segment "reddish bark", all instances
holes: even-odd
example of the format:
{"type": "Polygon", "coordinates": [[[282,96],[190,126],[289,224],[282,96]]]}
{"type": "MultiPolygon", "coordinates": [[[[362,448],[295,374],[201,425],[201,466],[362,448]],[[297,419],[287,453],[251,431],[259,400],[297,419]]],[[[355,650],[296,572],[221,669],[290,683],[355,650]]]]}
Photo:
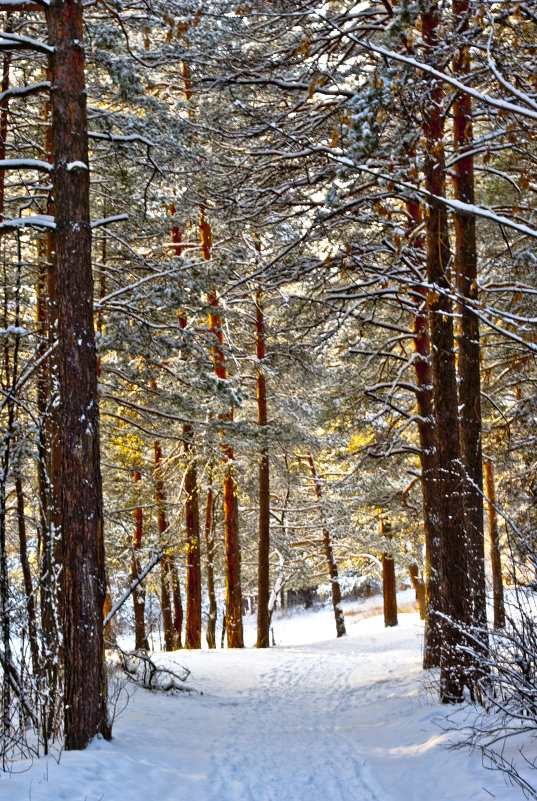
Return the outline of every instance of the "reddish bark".
{"type": "MultiPolygon", "coordinates": [[[[200,528],[198,487],[197,476],[197,461],[193,438],[193,429],[190,423],[184,423],[183,428],[184,449],[187,460],[185,479],[184,483],[186,499],[185,506],[186,530],[186,601],[187,605],[186,616],[185,647],[189,649],[201,649],[202,607],[201,588],[200,528]]],[[[181,251],[179,230],[175,224],[172,228],[172,241],[178,243],[174,254],[180,255],[181,251]]],[[[179,323],[182,329],[186,329],[187,323],[186,315],[179,313],[179,323]]],[[[170,210],[174,215],[176,209],[172,206],[170,210]]]]}
{"type": "Polygon", "coordinates": [[[396,589],[395,563],[392,557],[385,553],[382,556],[383,578],[383,599],[384,621],[385,627],[393,627],[398,625],[396,589]]]}
{"type": "Polygon", "coordinates": [[[105,595],[104,550],[99,442],[99,413],[97,387],[97,368],[93,316],[93,283],[91,259],[91,232],[89,214],[89,181],[82,3],[69,0],[53,0],[47,10],[49,44],[55,48],[51,58],[51,103],[54,159],[53,180],[56,225],[54,237],[56,267],[55,284],[58,313],[58,375],[61,406],[58,438],[61,457],[60,474],[60,515],[63,556],[65,718],[65,746],[67,750],[84,748],[95,735],[111,736],[107,718],[102,613],[105,595]]]}
{"type": "Polygon", "coordinates": [[[217,606],[214,581],[214,563],[215,551],[214,524],[214,502],[212,480],[213,467],[209,464],[207,497],[206,504],[205,527],[205,537],[207,561],[207,589],[209,600],[209,613],[206,626],[206,638],[209,649],[216,649],[216,638],[217,606]]]}
{"type": "MultiPolygon", "coordinates": [[[[242,648],[244,644],[243,639],[240,542],[238,528],[238,511],[237,492],[233,469],[234,456],[232,447],[225,442],[225,434],[223,434],[224,441],[221,447],[224,458],[224,491],[223,495],[225,540],[226,582],[226,628],[228,648],[242,648]]],[[[215,374],[220,380],[227,380],[221,316],[218,310],[219,302],[215,289],[208,292],[208,301],[210,305],[209,326],[212,339],[211,350],[215,374]]],[[[204,210],[201,206],[199,223],[203,257],[207,260],[211,259],[212,235],[210,226],[206,218],[204,210]]],[[[232,411],[221,415],[220,419],[231,422],[233,418],[232,411]]]]}

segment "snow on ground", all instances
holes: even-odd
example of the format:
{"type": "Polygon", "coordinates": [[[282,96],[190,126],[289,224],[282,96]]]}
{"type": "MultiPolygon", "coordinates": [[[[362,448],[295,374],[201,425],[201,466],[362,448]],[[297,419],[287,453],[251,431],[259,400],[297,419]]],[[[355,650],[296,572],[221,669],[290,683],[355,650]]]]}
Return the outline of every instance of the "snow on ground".
{"type": "MultiPolygon", "coordinates": [[[[190,652],[162,655],[162,662],[175,660],[192,670],[191,684],[202,693],[169,697],[134,688],[127,709],[115,720],[113,741],[95,740],[85,752],[63,752],[59,764],[52,758],[17,765],[11,774],[0,774],[0,801],[486,801],[518,801],[523,797],[518,789],[506,786],[502,774],[483,769],[479,755],[445,749],[450,737],[439,725],[447,712],[426,689],[420,664],[422,629],[417,613],[401,614],[398,628],[384,629],[382,616],[365,617],[347,615],[348,637],[335,640],[333,615],[326,609],[315,612],[303,612],[274,620],[277,648],[190,652]]],[[[255,619],[248,619],[245,639],[250,646],[255,638],[255,619]]],[[[346,605],[347,612],[359,609],[359,604],[346,605]]]]}

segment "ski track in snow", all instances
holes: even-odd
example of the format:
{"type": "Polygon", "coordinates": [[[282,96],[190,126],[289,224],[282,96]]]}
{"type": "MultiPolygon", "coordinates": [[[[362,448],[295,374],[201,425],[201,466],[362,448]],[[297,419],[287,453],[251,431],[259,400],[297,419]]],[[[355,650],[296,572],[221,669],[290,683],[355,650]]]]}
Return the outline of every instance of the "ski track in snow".
{"type": "MultiPolygon", "coordinates": [[[[479,755],[444,748],[450,737],[434,722],[447,713],[423,688],[420,660],[421,625],[414,614],[401,615],[398,628],[384,629],[382,618],[346,619],[349,636],[335,640],[333,618],[328,610],[275,621],[277,640],[290,644],[279,648],[186,652],[160,655],[161,663],[177,661],[192,670],[192,683],[203,695],[166,696],[135,689],[124,713],[115,721],[113,741],[95,740],[86,751],[63,753],[59,764],[50,758],[19,766],[27,772],[0,775],[0,801],[486,801],[520,801],[520,791],[506,786],[502,775],[484,770],[479,755]]],[[[247,644],[255,641],[254,619],[246,620],[247,644]]]]}

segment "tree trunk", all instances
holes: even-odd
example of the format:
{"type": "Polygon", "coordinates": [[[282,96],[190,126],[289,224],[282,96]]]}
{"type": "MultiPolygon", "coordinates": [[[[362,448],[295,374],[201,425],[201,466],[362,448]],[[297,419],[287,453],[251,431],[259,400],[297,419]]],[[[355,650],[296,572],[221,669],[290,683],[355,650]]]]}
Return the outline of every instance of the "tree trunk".
{"type": "Polygon", "coordinates": [[[95,735],[111,736],[107,718],[102,615],[105,593],[104,550],[99,442],[99,415],[93,311],[93,283],[91,259],[91,232],[89,214],[89,178],[82,3],[71,0],[53,0],[48,7],[49,44],[55,48],[51,58],[51,102],[54,158],[53,181],[56,227],[54,233],[56,269],[56,296],[58,307],[58,372],[61,407],[58,437],[61,456],[60,479],[60,509],[63,558],[65,713],[65,746],[67,750],[85,748],[95,735]]]}
{"type": "MultiPolygon", "coordinates": [[[[455,232],[455,260],[456,285],[461,319],[458,340],[458,362],[461,454],[465,471],[464,504],[470,568],[470,591],[473,603],[472,622],[483,630],[477,634],[486,643],[486,598],[483,517],[483,470],[482,463],[480,361],[479,322],[472,305],[478,300],[476,227],[475,216],[456,210],[453,215],[455,232]]],[[[473,158],[471,150],[473,144],[472,103],[470,95],[457,92],[453,106],[454,151],[457,156],[452,172],[456,199],[471,205],[475,204],[473,158]]],[[[469,24],[469,0],[453,0],[453,14],[459,36],[467,35],[469,24]]],[[[456,51],[453,67],[454,76],[464,82],[470,70],[470,56],[466,44],[456,51]]]]}
{"type": "MultiPolygon", "coordinates": [[[[440,699],[447,703],[462,701],[465,684],[474,694],[477,676],[469,669],[468,660],[461,658],[461,647],[467,644],[465,636],[471,606],[467,579],[469,567],[464,514],[463,478],[458,433],[458,402],[454,348],[453,311],[449,295],[450,253],[446,209],[441,200],[445,192],[445,162],[443,142],[444,122],[443,110],[444,96],[442,83],[432,79],[424,112],[426,142],[424,164],[426,189],[429,193],[426,223],[427,245],[427,271],[430,299],[430,330],[431,334],[437,465],[436,522],[439,531],[440,579],[443,621],[441,652],[440,699]]],[[[422,0],[421,7],[422,35],[428,59],[434,59],[439,47],[438,31],[440,16],[437,4],[422,0]]]]}
{"type": "Polygon", "coordinates": [[[423,580],[420,578],[418,565],[414,563],[408,566],[409,576],[417,597],[420,617],[421,620],[425,620],[426,616],[426,599],[425,586],[423,580]]]}
{"type": "MultiPolygon", "coordinates": [[[[224,486],[223,493],[225,540],[226,582],[226,627],[228,648],[240,648],[244,646],[243,638],[240,542],[238,528],[238,502],[233,467],[234,459],[233,448],[224,442],[221,447],[224,458],[224,486]]],[[[227,372],[224,353],[221,317],[218,311],[219,301],[215,290],[211,290],[208,295],[208,301],[210,305],[209,324],[212,341],[211,350],[215,374],[221,380],[227,380],[227,372]]],[[[210,225],[206,219],[204,209],[200,206],[200,232],[203,256],[207,260],[211,259],[212,235],[210,225]]],[[[224,415],[220,419],[231,422],[233,418],[232,410],[224,415]]]]}
{"type": "Polygon", "coordinates": [[[346,634],[343,610],[341,604],[341,592],[336,561],[334,557],[330,533],[324,522],[324,517],[322,509],[322,489],[313,456],[310,452],[307,458],[310,468],[314,484],[315,492],[319,505],[322,525],[323,543],[323,548],[328,568],[330,578],[332,598],[336,627],[337,638],[346,634]]]}
{"type": "Polygon", "coordinates": [[[179,576],[177,566],[175,560],[170,560],[170,573],[172,589],[173,605],[173,623],[176,636],[177,648],[182,648],[182,635],[183,619],[184,615],[179,576]]]}
{"type": "MultiPolygon", "coordinates": [[[[414,346],[418,358],[414,361],[417,390],[416,396],[418,415],[418,430],[420,445],[421,484],[423,503],[423,517],[425,537],[426,586],[425,599],[425,618],[423,664],[424,669],[439,667],[442,636],[440,587],[438,570],[439,560],[439,543],[437,527],[434,522],[434,511],[436,507],[435,495],[437,491],[436,470],[436,446],[434,424],[433,380],[429,323],[429,311],[426,292],[422,286],[416,284],[413,288],[413,297],[416,308],[413,324],[414,346]]],[[[423,236],[414,237],[412,252],[418,271],[423,272],[424,250],[423,236]]],[[[408,200],[406,206],[413,232],[423,221],[419,205],[414,201],[408,200]]]]}
{"type": "MultiPolygon", "coordinates": [[[[270,484],[269,457],[267,443],[262,441],[259,463],[259,535],[258,558],[258,599],[257,622],[257,648],[266,648],[270,646],[269,637],[269,611],[268,607],[270,594],[270,484]]],[[[266,390],[266,382],[263,370],[263,362],[265,358],[265,324],[261,289],[256,294],[256,353],[258,362],[257,371],[257,394],[258,424],[262,430],[262,437],[265,433],[268,422],[266,390]]]]}
{"type": "MultiPolygon", "coordinates": [[[[167,544],[164,538],[168,528],[165,507],[166,499],[162,469],[162,452],[159,441],[155,440],[153,444],[154,456],[155,501],[157,513],[157,525],[159,537],[159,546],[164,552],[161,563],[160,599],[163,624],[165,651],[175,651],[181,645],[177,641],[177,632],[174,625],[174,613],[172,607],[172,566],[170,558],[167,553],[167,544]]],[[[152,386],[156,387],[153,381],[152,386]]]]}
{"type": "MultiPolygon", "coordinates": [[[[198,485],[197,480],[197,461],[193,439],[193,430],[191,424],[185,423],[183,427],[184,450],[187,460],[185,479],[184,483],[186,498],[185,508],[186,526],[186,595],[187,601],[185,647],[189,649],[201,649],[202,608],[201,589],[200,530],[198,485]]],[[[177,228],[172,225],[172,241],[179,242],[180,236],[177,228]]],[[[179,316],[179,324],[183,330],[187,325],[187,318],[182,312],[179,316]]],[[[179,244],[175,254],[180,256],[180,249],[179,244]]]]}
{"type": "MultiPolygon", "coordinates": [[[[149,645],[146,633],[145,624],[145,588],[140,584],[132,591],[133,599],[135,626],[135,648],[149,650],[149,645]]],[[[139,552],[142,546],[143,530],[143,508],[137,507],[134,512],[135,530],[133,541],[131,576],[131,582],[138,578],[141,572],[141,567],[139,557],[139,552]]],[[[141,481],[141,474],[138,470],[134,470],[134,480],[135,484],[141,481]]]]}
{"type": "MultiPolygon", "coordinates": [[[[39,359],[50,349],[50,355],[42,361],[37,376],[37,404],[39,419],[37,454],[38,458],[39,537],[40,597],[43,670],[49,691],[43,714],[43,735],[45,754],[54,729],[56,705],[54,701],[60,676],[59,665],[63,660],[60,627],[63,616],[62,578],[61,507],[60,488],[61,452],[58,434],[61,426],[59,396],[58,336],[57,273],[53,232],[47,231],[39,244],[39,264],[36,290],[37,308],[37,326],[40,338],[36,354],[39,359]]],[[[53,149],[50,99],[44,103],[44,121],[45,125],[44,148],[47,160],[53,163],[53,149]]],[[[53,194],[49,192],[46,212],[54,217],[53,194]]],[[[51,80],[50,68],[46,69],[45,79],[51,80]]]]}
{"type": "Polygon", "coordinates": [[[501,557],[496,508],[496,501],[493,462],[487,458],[484,462],[484,468],[487,500],[491,563],[493,584],[493,624],[495,629],[505,628],[505,614],[501,557]]]}
{"type": "Polygon", "coordinates": [[[19,540],[19,553],[23,577],[28,625],[28,637],[32,662],[33,676],[38,679],[40,671],[40,667],[35,600],[27,548],[26,525],[24,510],[24,496],[21,477],[17,475],[15,482],[17,509],[17,517],[19,540]]]}
{"type": "Polygon", "coordinates": [[[214,525],[213,521],[214,517],[214,503],[212,479],[212,465],[209,465],[207,498],[206,503],[205,528],[205,536],[207,563],[207,590],[209,601],[209,613],[206,626],[206,638],[209,649],[216,649],[216,638],[217,606],[214,581],[214,566],[215,548],[214,525]]]}
{"type": "MultiPolygon", "coordinates": [[[[423,661],[424,669],[439,667],[442,636],[441,599],[439,565],[439,533],[435,518],[438,487],[436,470],[437,466],[433,396],[433,376],[427,302],[424,296],[422,304],[417,311],[414,318],[414,334],[415,350],[419,357],[415,364],[415,370],[418,388],[417,401],[419,418],[418,425],[420,444],[420,458],[425,538],[426,588],[426,602],[423,661]]],[[[426,294],[420,290],[420,294],[426,294]]]]}
{"type": "MultiPolygon", "coordinates": [[[[7,475],[9,438],[3,443],[2,464],[2,469],[0,477],[1,504],[0,513],[0,624],[2,636],[2,646],[4,657],[8,665],[11,659],[11,604],[9,594],[9,571],[6,541],[6,485],[7,475]]],[[[0,751],[2,755],[2,766],[5,771],[7,765],[5,748],[3,743],[7,741],[11,717],[11,689],[8,672],[4,667],[2,681],[0,719],[0,751]]],[[[8,98],[3,98],[0,105],[0,157],[5,160],[8,125],[8,98]]],[[[11,54],[8,50],[3,52],[3,62],[2,91],[8,91],[10,83],[10,72],[11,54]]],[[[0,175],[0,219],[4,221],[5,203],[5,171],[1,170],[0,175]]],[[[7,14],[6,27],[8,31],[12,30],[11,23],[11,14],[7,14]]],[[[5,307],[4,329],[8,325],[6,305],[5,307]]],[[[6,391],[9,383],[9,372],[6,368],[6,391]]],[[[7,304],[7,290],[5,296],[5,304],[7,304]]]]}
{"type": "Polygon", "coordinates": [[[394,559],[385,552],[382,557],[383,579],[383,597],[384,619],[385,627],[392,627],[398,625],[396,588],[395,565],[394,559]]]}
{"type": "Polygon", "coordinates": [[[191,426],[185,424],[182,429],[185,442],[185,451],[189,460],[185,478],[186,510],[186,587],[187,605],[186,624],[185,647],[191,649],[201,649],[201,573],[200,550],[200,531],[196,460],[191,442],[192,433],[191,426]]]}

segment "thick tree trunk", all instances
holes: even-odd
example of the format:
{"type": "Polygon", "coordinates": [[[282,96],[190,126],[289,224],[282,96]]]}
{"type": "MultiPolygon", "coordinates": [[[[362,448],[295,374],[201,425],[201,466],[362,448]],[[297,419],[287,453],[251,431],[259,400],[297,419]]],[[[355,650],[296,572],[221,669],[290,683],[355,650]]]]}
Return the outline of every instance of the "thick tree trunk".
{"type": "MultiPolygon", "coordinates": [[[[461,318],[458,340],[458,362],[461,454],[465,471],[464,502],[470,569],[469,580],[473,605],[472,622],[483,630],[477,635],[486,642],[486,600],[483,521],[483,478],[482,453],[479,321],[472,304],[478,300],[477,279],[477,252],[475,215],[454,211],[456,284],[461,318]]],[[[473,157],[471,151],[473,143],[472,102],[469,94],[457,93],[453,107],[454,150],[457,157],[452,172],[456,199],[471,205],[475,203],[473,157]]],[[[469,28],[469,0],[453,0],[453,14],[459,35],[464,36],[469,28]]],[[[463,81],[470,71],[470,58],[467,46],[461,46],[456,53],[453,66],[454,76],[463,81]]]]}
{"type": "Polygon", "coordinates": [[[493,586],[493,624],[495,629],[505,627],[505,613],[500,545],[496,508],[496,501],[493,462],[487,458],[484,462],[484,467],[486,491],[488,514],[488,526],[489,530],[491,563],[493,586]]]}
{"type": "Polygon", "coordinates": [[[105,594],[104,550],[99,440],[99,415],[93,311],[93,282],[91,260],[91,232],[89,214],[89,178],[82,3],[69,0],[54,0],[47,8],[49,43],[55,48],[51,60],[52,91],[51,99],[54,162],[53,177],[56,228],[54,234],[56,269],[56,296],[58,307],[58,373],[61,410],[58,437],[61,456],[60,479],[60,509],[63,558],[65,716],[65,746],[68,750],[85,748],[95,735],[111,736],[107,717],[102,614],[105,594]]]}
{"type": "MultiPolygon", "coordinates": [[[[135,626],[135,648],[149,650],[149,645],[146,633],[145,624],[145,588],[140,584],[132,591],[133,599],[135,626]]],[[[139,555],[142,546],[143,532],[143,508],[137,507],[134,512],[135,530],[133,541],[131,576],[131,583],[139,577],[141,570],[139,555]]],[[[134,480],[135,484],[141,481],[141,474],[138,470],[134,470],[134,480]]]]}
{"type": "Polygon", "coordinates": [[[214,577],[215,540],[214,533],[214,502],[212,480],[213,467],[209,464],[205,522],[205,535],[207,566],[207,590],[209,602],[209,613],[206,626],[206,638],[209,649],[216,649],[216,638],[217,606],[215,590],[214,577]]]}
{"type": "MultiPolygon", "coordinates": [[[[238,527],[238,510],[237,493],[233,469],[234,459],[233,448],[224,442],[221,447],[224,458],[224,485],[223,492],[225,543],[226,581],[226,628],[228,648],[242,648],[244,644],[243,640],[240,542],[238,527]]],[[[210,305],[209,324],[212,341],[211,350],[215,374],[221,380],[227,380],[227,372],[224,353],[221,317],[218,311],[219,301],[215,290],[211,290],[208,295],[208,301],[210,305]]],[[[200,233],[204,260],[211,259],[212,237],[210,225],[206,219],[203,207],[200,207],[200,233]]],[[[221,420],[232,421],[232,411],[221,416],[221,420]]]]}
{"type": "MultiPolygon", "coordinates": [[[[269,612],[268,608],[270,593],[270,481],[268,448],[266,442],[262,442],[259,463],[259,534],[258,557],[258,599],[257,622],[257,648],[266,648],[270,646],[269,635],[269,612]]],[[[266,429],[268,422],[266,388],[266,382],[263,370],[263,364],[265,357],[265,324],[261,289],[256,294],[256,353],[258,362],[257,373],[257,394],[258,424],[262,430],[262,437],[266,429]]]]}
{"type": "MultiPolygon", "coordinates": [[[[424,166],[426,189],[430,192],[426,222],[427,244],[427,275],[429,283],[434,405],[435,409],[437,504],[436,518],[440,539],[440,584],[442,601],[443,629],[441,652],[440,698],[444,702],[461,702],[465,684],[474,692],[477,677],[469,668],[467,660],[461,658],[461,647],[467,644],[465,634],[471,610],[467,579],[469,568],[464,512],[463,476],[458,434],[458,401],[454,346],[453,311],[450,297],[450,253],[446,209],[441,200],[445,191],[445,164],[443,140],[444,124],[443,108],[444,94],[442,84],[434,79],[430,85],[424,116],[426,144],[424,166]]],[[[422,35],[428,59],[434,59],[439,45],[438,32],[440,13],[435,3],[423,0],[421,4],[422,35]]]]}
{"type": "Polygon", "coordinates": [[[322,525],[323,543],[323,548],[330,578],[333,608],[335,617],[337,638],[346,634],[343,610],[341,604],[341,593],[337,565],[333,552],[332,544],[329,530],[325,524],[322,506],[322,489],[319,477],[313,457],[310,452],[307,458],[313,480],[315,492],[318,501],[322,525]]]}

